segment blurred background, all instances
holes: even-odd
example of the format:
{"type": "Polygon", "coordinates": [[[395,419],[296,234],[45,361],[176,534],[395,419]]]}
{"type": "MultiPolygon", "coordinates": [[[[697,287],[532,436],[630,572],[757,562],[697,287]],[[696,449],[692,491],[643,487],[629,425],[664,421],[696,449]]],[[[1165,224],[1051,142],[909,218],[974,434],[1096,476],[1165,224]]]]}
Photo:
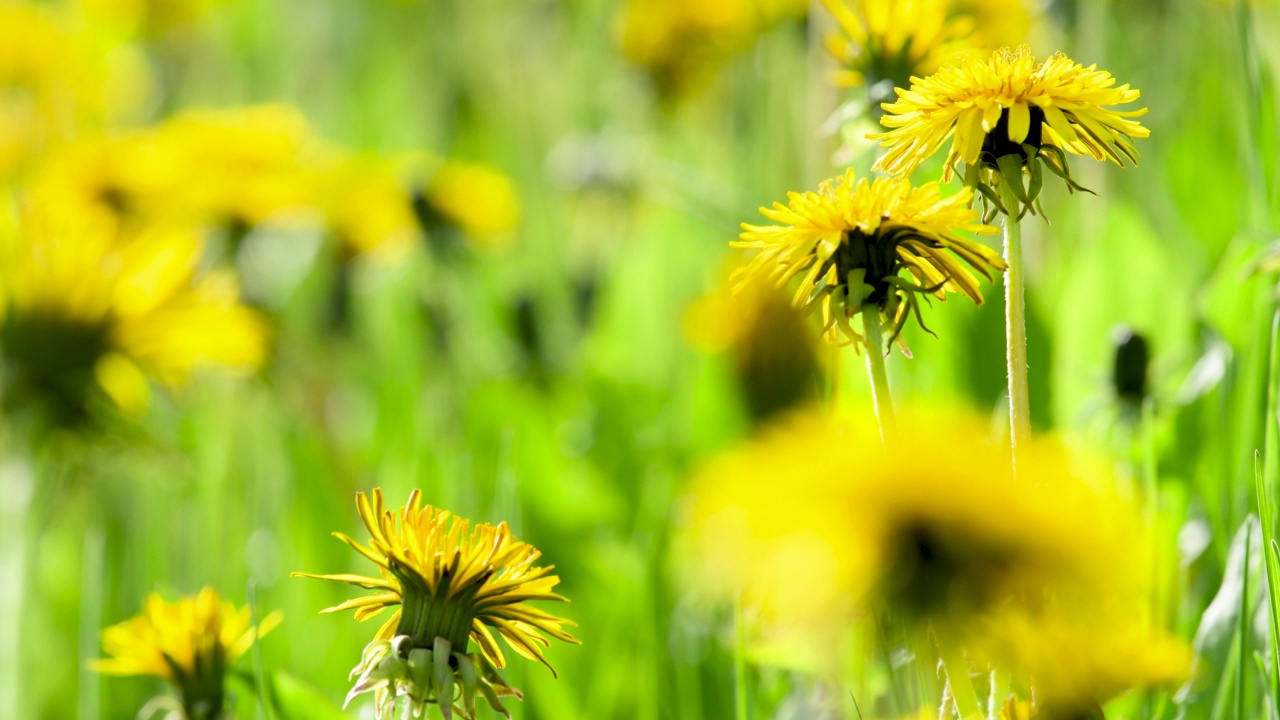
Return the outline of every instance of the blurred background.
{"type": "MultiPolygon", "coordinates": [[[[672,543],[680,528],[683,483],[705,458],[749,436],[754,426],[787,407],[826,397],[871,418],[861,358],[812,343],[783,311],[742,312],[724,290],[739,222],[759,222],[758,208],[875,158],[876,78],[843,88],[827,40],[839,27],[824,3],[795,0],[0,0],[0,175],[7,232],[21,243],[23,210],[38,197],[53,218],[74,202],[104,205],[120,223],[188,223],[201,240],[194,272],[235,278],[241,301],[265,327],[263,356],[168,378],[148,371],[146,402],[106,382],[68,415],[41,405],[17,329],[4,339],[5,410],[0,452],[0,718],[131,718],[159,686],[155,679],[98,677],[84,663],[101,655],[100,629],[136,614],[146,594],[189,595],[205,585],[285,620],[240,667],[272,674],[297,717],[340,717],[347,675],[375,628],[316,612],[354,596],[350,587],[290,578],[287,573],[368,571],[330,531],[364,538],[352,497],[380,485],[395,505],[420,487],[427,501],[478,521],[506,521],[557,567],[581,645],[550,648],[560,679],[529,663],[506,672],[527,697],[509,705],[517,718],[727,718],[735,715],[735,673],[749,681],[745,717],[805,717],[810,683],[788,662],[739,661],[730,612],[686,591],[672,543]]],[[[1036,428],[1068,432],[1106,451],[1131,477],[1153,468],[1171,570],[1161,616],[1224,674],[1235,627],[1252,611],[1248,598],[1206,631],[1201,617],[1223,584],[1233,537],[1255,505],[1255,451],[1263,449],[1276,294],[1277,165],[1276,80],[1280,11],[1274,3],[1221,0],[975,0],[955,6],[1003,42],[1029,42],[1041,59],[1059,50],[1141,89],[1151,135],[1136,169],[1078,162],[1072,170],[1097,196],[1045,188],[1045,217],[1027,220],[1031,397],[1036,428]]],[[[1002,290],[986,285],[987,304],[945,303],[905,334],[914,358],[893,354],[888,372],[904,401],[970,405],[1005,418],[1002,290]]],[[[1213,699],[1181,699],[1162,716],[1215,717],[1213,699]]],[[[244,682],[239,716],[267,717],[244,682]]],[[[72,342],[42,364],[88,351],[72,342]]]]}

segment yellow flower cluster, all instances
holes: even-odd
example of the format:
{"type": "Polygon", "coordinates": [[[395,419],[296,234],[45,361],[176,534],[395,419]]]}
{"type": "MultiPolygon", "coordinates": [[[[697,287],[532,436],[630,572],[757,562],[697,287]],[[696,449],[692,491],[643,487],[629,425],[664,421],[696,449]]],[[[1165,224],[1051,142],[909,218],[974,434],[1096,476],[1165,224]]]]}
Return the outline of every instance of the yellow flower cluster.
{"type": "Polygon", "coordinates": [[[1190,662],[1186,648],[1141,621],[1149,588],[1144,564],[1148,545],[1137,514],[1102,485],[1107,473],[1048,440],[1033,444],[1020,459],[1017,479],[1010,469],[1007,447],[980,442],[988,423],[967,416],[932,413],[905,416],[904,445],[882,448],[876,431],[815,417],[797,417],[710,465],[693,484],[689,542],[695,578],[718,593],[736,593],[779,627],[829,639],[861,617],[892,616],[931,630],[940,641],[960,645],[973,663],[1033,680],[1038,706],[1059,712],[1089,707],[1131,687],[1174,682],[1184,675],[1190,662]]]}

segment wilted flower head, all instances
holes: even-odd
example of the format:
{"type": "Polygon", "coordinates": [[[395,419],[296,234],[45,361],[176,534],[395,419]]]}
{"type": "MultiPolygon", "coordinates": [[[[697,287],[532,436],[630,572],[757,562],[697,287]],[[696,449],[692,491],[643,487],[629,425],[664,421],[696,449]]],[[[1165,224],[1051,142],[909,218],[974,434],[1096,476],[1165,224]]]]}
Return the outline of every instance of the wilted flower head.
{"type": "Polygon", "coordinates": [[[821,307],[823,335],[832,342],[866,343],[849,321],[864,309],[880,313],[895,340],[911,314],[924,326],[917,298],[930,295],[944,301],[947,292],[959,292],[980,305],[982,296],[971,268],[989,279],[1006,266],[995,251],[960,234],[965,231],[991,235],[999,231],[978,222],[978,213],[966,207],[972,197],[968,189],[944,199],[937,182],[914,187],[906,179],[857,180],[851,169],[841,177],[822,182],[817,192],[789,193],[789,204],[760,209],[762,214],[779,224],[770,226],[742,225],[741,239],[731,246],[762,251],[733,277],[739,289],[752,281],[784,286],[794,276],[804,272],[792,304],[808,313],[821,307]]]}
{"type": "Polygon", "coordinates": [[[693,483],[689,543],[694,581],[720,593],[735,593],[779,627],[793,627],[829,640],[860,615],[889,613],[920,629],[928,628],[964,649],[972,660],[1031,678],[1041,706],[1061,711],[1103,702],[1127,688],[1176,681],[1188,668],[1186,649],[1161,632],[1135,621],[1149,596],[1145,532],[1135,511],[1098,481],[1105,478],[1105,465],[1084,462],[1049,440],[1030,445],[1014,479],[1005,447],[983,441],[990,422],[962,414],[905,414],[899,423],[904,432],[897,444],[882,448],[876,431],[816,417],[798,416],[711,464],[693,483]]]}
{"type": "Polygon", "coordinates": [[[128,411],[142,410],[149,396],[147,376],[171,385],[182,383],[195,370],[212,365],[248,371],[261,365],[266,353],[267,327],[258,314],[239,304],[236,281],[228,273],[198,273],[202,244],[193,232],[155,228],[136,234],[123,234],[103,218],[38,207],[27,212],[16,227],[0,227],[0,353],[5,359],[4,395],[10,405],[32,401],[62,422],[80,418],[97,387],[128,411]]]}
{"type": "Polygon", "coordinates": [[[231,603],[222,601],[212,588],[205,588],[197,595],[168,603],[158,594],[147,596],[141,615],[104,630],[102,641],[109,658],[91,662],[92,669],[102,673],[118,675],[149,675],[168,680],[178,692],[178,704],[182,720],[217,720],[224,717],[224,679],[238,658],[250,649],[254,642],[279,624],[282,615],[277,611],[267,615],[255,627],[249,607],[237,608],[231,603]]]}
{"type": "Polygon", "coordinates": [[[967,59],[945,67],[925,79],[912,78],[910,90],[897,89],[898,101],[883,106],[888,113],[880,122],[893,130],[872,137],[889,149],[874,167],[895,176],[907,176],[951,139],[944,167],[944,180],[949,181],[963,162],[965,185],[979,189],[992,206],[1002,212],[1020,214],[1032,209],[1041,188],[1043,168],[1062,178],[1072,190],[1083,189],[1071,179],[1066,155],[1088,155],[1124,166],[1126,159],[1136,164],[1138,155],[1131,140],[1149,136],[1149,131],[1131,118],[1146,114],[1146,109],[1122,111],[1111,108],[1137,100],[1141,94],[1127,84],[1117,87],[1111,73],[1080,65],[1060,53],[1039,64],[1024,45],[1015,50],[1003,48],[985,60],[967,59]]]}
{"type": "Polygon", "coordinates": [[[339,532],[334,535],[377,565],[381,576],[293,574],[350,583],[377,592],[329,608],[323,612],[354,610],[357,621],[369,620],[391,606],[397,608],[375,635],[352,674],[358,680],[348,696],[348,702],[360,693],[374,691],[378,718],[391,718],[401,697],[418,717],[428,704],[436,704],[447,719],[454,713],[474,719],[477,692],[496,710],[505,713],[499,697],[521,695],[496,673],[507,664],[493,634],[498,633],[515,653],[550,667],[542,648],[550,645],[543,633],[568,643],[578,642],[561,627],[573,623],[527,604],[532,600],[568,601],[551,590],[560,582],[550,566],[535,566],[542,553],[528,544],[515,540],[506,524],[475,524],[421,503],[421,492],[414,490],[403,508],[387,510],[380,487],[369,496],[357,494],[358,511],[372,537],[368,547],[339,532]],[[473,640],[479,652],[467,652],[473,640]]]}

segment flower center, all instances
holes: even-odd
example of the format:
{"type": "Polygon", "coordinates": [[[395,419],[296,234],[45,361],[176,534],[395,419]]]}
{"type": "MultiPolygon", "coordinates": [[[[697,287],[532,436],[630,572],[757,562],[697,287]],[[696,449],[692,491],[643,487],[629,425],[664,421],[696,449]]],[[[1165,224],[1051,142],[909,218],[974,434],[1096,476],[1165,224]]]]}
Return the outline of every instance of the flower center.
{"type": "Polygon", "coordinates": [[[47,313],[19,313],[0,319],[0,353],[8,362],[4,363],[3,389],[6,406],[24,405],[30,402],[44,405],[58,420],[71,421],[82,417],[95,384],[93,371],[96,364],[109,349],[109,323],[58,317],[47,313]]]}
{"type": "Polygon", "coordinates": [[[922,615],[932,615],[962,608],[966,611],[982,611],[989,603],[989,597],[1010,563],[1007,554],[982,543],[969,544],[924,521],[907,524],[897,538],[893,551],[892,573],[887,580],[887,590],[892,602],[922,615]]]}
{"type": "Polygon", "coordinates": [[[1003,110],[995,127],[985,137],[980,156],[980,163],[993,167],[997,167],[997,160],[1001,157],[1012,155],[1020,155],[1026,162],[1027,154],[1022,145],[1030,145],[1038,150],[1043,145],[1042,126],[1045,120],[1044,111],[1032,104],[1029,109],[1030,121],[1027,135],[1022,143],[1017,143],[1009,139],[1009,108],[1003,110]]]}
{"type": "Polygon", "coordinates": [[[873,288],[864,302],[882,307],[889,296],[891,288],[886,278],[896,275],[898,268],[897,243],[890,233],[867,234],[856,228],[845,231],[843,240],[833,256],[838,275],[838,282],[842,285],[847,285],[850,272],[857,269],[866,269],[864,283],[873,288]]]}

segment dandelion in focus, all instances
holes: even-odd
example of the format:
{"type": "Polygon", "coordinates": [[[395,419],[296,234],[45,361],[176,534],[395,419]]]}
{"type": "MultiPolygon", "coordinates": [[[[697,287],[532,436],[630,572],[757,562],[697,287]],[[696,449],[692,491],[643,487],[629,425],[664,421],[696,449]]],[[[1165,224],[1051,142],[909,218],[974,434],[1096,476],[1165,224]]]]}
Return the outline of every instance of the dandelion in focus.
{"type": "Polygon", "coordinates": [[[900,341],[902,328],[911,315],[925,328],[918,302],[923,295],[945,300],[947,292],[958,292],[980,305],[983,296],[969,267],[988,278],[1005,267],[995,251],[960,234],[964,232],[991,234],[998,230],[978,222],[978,213],[966,207],[971,196],[966,190],[944,199],[936,182],[914,188],[909,181],[882,178],[857,180],[851,169],[841,177],[823,182],[817,192],[789,193],[789,203],[761,209],[761,213],[778,224],[769,226],[742,225],[741,239],[731,246],[761,251],[733,277],[739,293],[748,282],[763,281],[782,287],[795,276],[804,273],[791,302],[806,313],[822,309],[822,335],[831,342],[864,345],[879,353],[882,338],[862,336],[849,321],[857,315],[873,316],[889,330],[889,342],[900,341]]]}
{"type": "Polygon", "coordinates": [[[264,319],[239,303],[236,279],[225,272],[201,274],[196,270],[203,246],[194,232],[156,228],[134,234],[121,233],[105,218],[35,207],[16,226],[0,228],[0,352],[4,359],[3,391],[7,406],[36,406],[57,423],[72,423],[85,417],[92,399],[100,389],[124,411],[139,412],[148,404],[150,377],[169,385],[180,385],[199,368],[216,367],[245,371],[259,367],[265,360],[268,332],[264,319]]]}
{"type": "Polygon", "coordinates": [[[91,662],[91,668],[104,674],[153,676],[168,681],[177,692],[177,698],[161,698],[147,705],[151,712],[167,709],[174,720],[216,720],[228,717],[224,681],[234,664],[260,638],[278,625],[282,617],[278,610],[263,618],[255,625],[249,607],[236,608],[233,603],[222,601],[212,588],[205,588],[198,595],[167,603],[158,593],[146,597],[141,615],[103,630],[102,641],[108,658],[91,662]]]}
{"type": "Polygon", "coordinates": [[[396,609],[373,636],[351,676],[357,680],[347,697],[347,703],[361,693],[374,692],[377,718],[392,718],[402,697],[406,711],[419,718],[429,704],[436,704],[444,717],[474,718],[477,695],[481,695],[493,709],[507,715],[500,698],[522,695],[497,674],[507,661],[494,636],[500,634],[510,649],[553,670],[542,649],[550,644],[544,634],[568,643],[579,642],[561,628],[574,623],[527,604],[531,600],[568,601],[552,591],[560,578],[551,572],[555,566],[536,566],[541,553],[530,545],[516,540],[505,523],[471,525],[469,521],[421,503],[421,492],[414,490],[403,508],[387,510],[380,487],[369,496],[357,494],[358,511],[372,537],[368,547],[339,532],[336,536],[379,567],[379,577],[344,574],[332,575],[292,574],[349,583],[376,592],[327,609],[323,612],[354,610],[356,619],[363,622],[394,606],[396,609]],[[479,652],[467,652],[472,641],[479,652]]]}
{"type": "Polygon", "coordinates": [[[892,130],[872,137],[888,150],[874,167],[895,176],[907,176],[951,139],[944,167],[944,182],[962,171],[965,184],[979,191],[994,210],[1019,216],[1033,209],[1043,183],[1043,168],[1062,178],[1070,190],[1084,189],[1071,179],[1067,155],[1087,155],[1124,166],[1126,161],[1136,163],[1139,156],[1131,141],[1149,136],[1149,131],[1131,118],[1145,115],[1146,109],[1123,111],[1112,108],[1138,100],[1140,92],[1126,84],[1118,87],[1110,73],[1078,64],[1060,53],[1039,64],[1025,45],[1013,50],[1004,47],[985,60],[966,60],[944,67],[926,79],[913,78],[909,90],[897,89],[898,101],[884,105],[882,124],[892,130]]]}
{"type": "Polygon", "coordinates": [[[783,423],[745,447],[713,463],[694,481],[690,544],[696,565],[691,575],[714,590],[739,589],[742,597],[778,625],[809,629],[811,637],[831,639],[865,613],[896,618],[921,631],[928,629],[945,657],[956,703],[966,718],[967,662],[1031,679],[1039,705],[1053,717],[1104,702],[1126,689],[1175,682],[1186,673],[1190,658],[1181,643],[1139,622],[1148,593],[1148,577],[1143,568],[1147,538],[1135,511],[1103,487],[1104,466],[1081,460],[1050,440],[1030,446],[1015,481],[1004,447],[980,442],[990,424],[981,418],[933,413],[908,415],[910,432],[897,447],[883,448],[872,431],[823,418],[802,416],[783,423]]]}

